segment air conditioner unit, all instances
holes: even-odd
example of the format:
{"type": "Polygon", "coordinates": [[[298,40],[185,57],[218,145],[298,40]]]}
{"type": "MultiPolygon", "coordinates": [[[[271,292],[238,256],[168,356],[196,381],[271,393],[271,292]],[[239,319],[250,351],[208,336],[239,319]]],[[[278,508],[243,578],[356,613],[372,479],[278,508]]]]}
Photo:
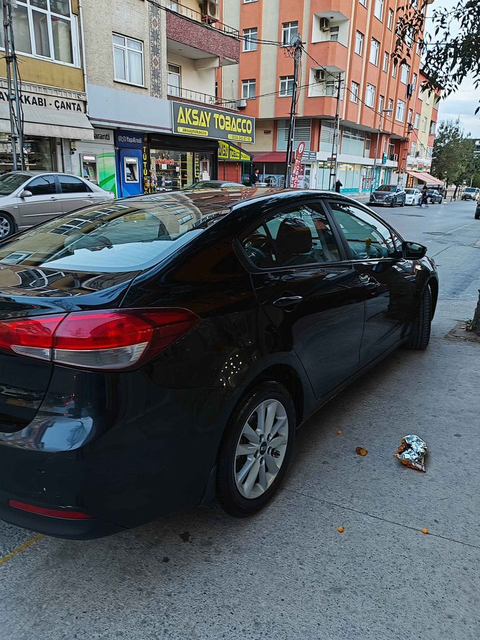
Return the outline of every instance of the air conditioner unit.
{"type": "Polygon", "coordinates": [[[209,22],[213,22],[218,21],[219,17],[219,7],[218,3],[214,0],[203,0],[201,3],[201,12],[205,20],[209,22]]]}
{"type": "Polygon", "coordinates": [[[247,100],[245,99],[239,99],[236,104],[238,109],[243,109],[247,107],[247,100]]]}
{"type": "Polygon", "coordinates": [[[330,22],[328,18],[323,17],[321,18],[320,19],[320,27],[321,31],[326,32],[330,30],[330,22]]]}
{"type": "Polygon", "coordinates": [[[315,82],[321,82],[325,80],[326,75],[324,70],[315,70],[314,78],[315,82]]]}

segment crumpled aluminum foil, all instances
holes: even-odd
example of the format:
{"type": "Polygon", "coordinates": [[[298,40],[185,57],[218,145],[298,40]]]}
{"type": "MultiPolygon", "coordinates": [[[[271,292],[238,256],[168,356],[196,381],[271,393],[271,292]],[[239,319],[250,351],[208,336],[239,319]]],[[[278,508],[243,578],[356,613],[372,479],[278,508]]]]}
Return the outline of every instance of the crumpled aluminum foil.
{"type": "Polygon", "coordinates": [[[425,456],[427,452],[427,445],[421,438],[416,435],[408,435],[403,438],[395,456],[401,463],[411,468],[424,472],[426,472],[425,463],[425,456]]]}

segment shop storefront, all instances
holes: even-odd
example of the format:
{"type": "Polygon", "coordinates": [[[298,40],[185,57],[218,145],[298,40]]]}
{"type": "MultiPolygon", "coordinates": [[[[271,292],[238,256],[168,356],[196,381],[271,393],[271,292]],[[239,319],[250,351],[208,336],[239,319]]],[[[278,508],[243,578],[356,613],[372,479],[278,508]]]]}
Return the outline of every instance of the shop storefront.
{"type": "Polygon", "coordinates": [[[250,169],[253,156],[241,148],[231,142],[218,141],[218,179],[226,181],[240,183],[242,182],[242,177],[250,169]]]}
{"type": "Polygon", "coordinates": [[[114,136],[114,131],[110,129],[94,128],[94,141],[81,141],[76,144],[76,150],[72,161],[74,173],[91,181],[102,188],[111,192],[115,195],[118,193],[116,181],[116,166],[114,136]]]}
{"type": "MultiPolygon", "coordinates": [[[[80,141],[94,141],[94,132],[86,114],[86,95],[81,92],[60,89],[27,83],[23,83],[21,97],[24,119],[24,142],[23,149],[26,170],[71,171],[71,157],[80,141]]],[[[0,172],[10,171],[12,167],[12,149],[10,139],[10,124],[7,85],[5,80],[0,80],[0,172]]]]}

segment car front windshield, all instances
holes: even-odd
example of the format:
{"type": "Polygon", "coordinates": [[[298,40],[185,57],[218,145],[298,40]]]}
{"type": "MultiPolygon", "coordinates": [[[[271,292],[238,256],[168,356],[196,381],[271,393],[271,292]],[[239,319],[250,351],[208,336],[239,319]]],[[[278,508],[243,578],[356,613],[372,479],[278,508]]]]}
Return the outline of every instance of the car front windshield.
{"type": "Polygon", "coordinates": [[[215,203],[206,197],[195,200],[184,194],[166,194],[116,202],[95,208],[88,208],[57,218],[24,233],[17,238],[0,246],[0,264],[5,264],[48,269],[100,273],[141,271],[158,263],[195,237],[231,209],[224,203],[215,203]]]}
{"type": "Polygon", "coordinates": [[[396,187],[391,185],[382,185],[376,190],[386,192],[396,191],[396,187]]]}
{"type": "Polygon", "coordinates": [[[416,190],[414,189],[406,189],[406,194],[410,195],[414,194],[416,190]]]}
{"type": "Polygon", "coordinates": [[[0,196],[10,195],[19,188],[22,184],[26,182],[28,178],[28,176],[24,174],[14,173],[8,173],[0,176],[0,196]]]}

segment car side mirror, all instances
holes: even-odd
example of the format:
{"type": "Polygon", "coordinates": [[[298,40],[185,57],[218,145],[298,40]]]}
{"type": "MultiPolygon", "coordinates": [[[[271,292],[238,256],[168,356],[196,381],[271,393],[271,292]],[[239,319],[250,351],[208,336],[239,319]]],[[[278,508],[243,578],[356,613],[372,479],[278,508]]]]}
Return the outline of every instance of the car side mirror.
{"type": "Polygon", "coordinates": [[[402,253],[404,259],[413,260],[417,260],[421,259],[426,256],[427,249],[425,246],[417,243],[409,242],[404,242],[402,246],[402,253]]]}
{"type": "Polygon", "coordinates": [[[26,198],[28,198],[33,196],[33,194],[31,191],[27,190],[24,190],[20,193],[19,197],[23,199],[26,198]]]}

